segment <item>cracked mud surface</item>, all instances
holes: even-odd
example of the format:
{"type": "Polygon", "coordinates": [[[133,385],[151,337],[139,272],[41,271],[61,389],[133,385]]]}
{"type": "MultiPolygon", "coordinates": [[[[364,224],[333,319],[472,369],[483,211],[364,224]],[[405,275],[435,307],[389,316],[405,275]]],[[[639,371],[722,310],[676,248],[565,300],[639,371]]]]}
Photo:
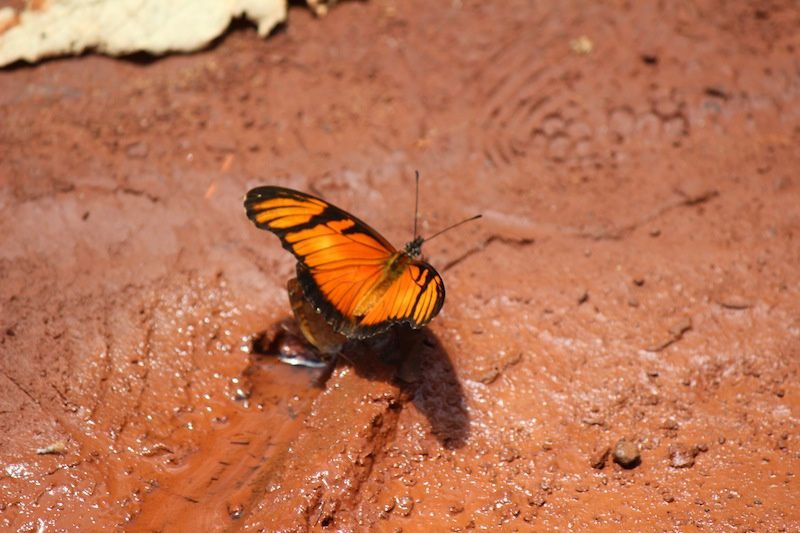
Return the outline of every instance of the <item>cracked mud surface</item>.
{"type": "Polygon", "coordinates": [[[503,526],[506,530],[687,528],[776,530],[800,528],[800,385],[800,127],[800,12],[792,2],[704,2],[673,7],[584,3],[398,2],[341,3],[323,20],[293,8],[287,29],[262,42],[251,28],[238,28],[205,53],[133,63],[89,56],[0,71],[0,523],[3,529],[126,527],[135,530],[279,528],[412,530],[503,526]],[[314,192],[358,214],[399,246],[410,236],[414,168],[421,170],[423,235],[479,211],[485,218],[431,242],[424,250],[447,284],[445,309],[426,331],[356,348],[331,373],[293,368],[251,351],[260,332],[274,336],[290,313],[285,286],[295,267],[275,238],[250,226],[240,202],[248,187],[270,182],[314,192]],[[628,470],[615,462],[619,440],[641,461],[628,470]]]}

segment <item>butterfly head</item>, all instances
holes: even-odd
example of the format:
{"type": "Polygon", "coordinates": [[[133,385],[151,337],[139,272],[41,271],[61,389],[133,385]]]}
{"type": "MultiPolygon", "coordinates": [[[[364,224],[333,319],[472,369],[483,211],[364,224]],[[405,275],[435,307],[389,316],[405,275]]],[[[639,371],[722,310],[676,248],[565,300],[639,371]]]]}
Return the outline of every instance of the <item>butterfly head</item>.
{"type": "Polygon", "coordinates": [[[411,257],[411,258],[415,258],[421,255],[421,248],[424,241],[423,237],[417,236],[411,241],[406,244],[404,249],[405,253],[411,257]]]}

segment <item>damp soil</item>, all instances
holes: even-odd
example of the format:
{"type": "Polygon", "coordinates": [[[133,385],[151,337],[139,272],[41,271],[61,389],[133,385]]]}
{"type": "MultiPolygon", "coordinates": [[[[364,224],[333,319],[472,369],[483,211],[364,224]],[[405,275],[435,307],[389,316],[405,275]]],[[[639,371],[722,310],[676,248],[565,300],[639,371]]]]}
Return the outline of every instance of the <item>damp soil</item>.
{"type": "Polygon", "coordinates": [[[321,20],[295,6],[285,27],[264,41],[249,27],[236,27],[202,53],[151,60],[118,60],[92,55],[0,70],[0,528],[11,530],[313,530],[622,529],[797,530],[800,526],[800,384],[800,73],[800,12],[794,2],[604,3],[603,2],[342,2],[321,20]],[[423,235],[478,212],[483,218],[426,244],[424,252],[446,281],[447,299],[442,313],[423,332],[401,331],[362,345],[350,345],[330,370],[286,366],[267,348],[288,340],[291,311],[285,288],[295,265],[274,237],[253,227],[243,214],[242,196],[251,187],[271,182],[319,194],[370,222],[398,246],[410,238],[416,169],[422,174],[421,225],[423,235]]]}

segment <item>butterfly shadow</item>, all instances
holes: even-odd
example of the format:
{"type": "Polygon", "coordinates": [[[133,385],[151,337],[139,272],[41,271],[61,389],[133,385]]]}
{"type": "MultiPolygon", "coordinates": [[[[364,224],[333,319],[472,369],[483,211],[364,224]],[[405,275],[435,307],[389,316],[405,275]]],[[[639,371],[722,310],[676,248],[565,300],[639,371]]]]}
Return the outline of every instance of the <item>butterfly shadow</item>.
{"type": "Polygon", "coordinates": [[[334,361],[323,356],[305,340],[294,318],[287,318],[254,338],[253,349],[254,354],[274,356],[289,364],[304,366],[317,373],[314,384],[322,390],[337,365],[349,365],[363,378],[394,383],[400,390],[399,403],[401,407],[410,403],[428,420],[432,433],[443,446],[449,449],[458,449],[464,445],[470,433],[470,421],[464,392],[447,351],[434,333],[427,328],[416,330],[409,327],[397,326],[385,333],[369,339],[347,341],[334,361]]]}
{"type": "Polygon", "coordinates": [[[470,433],[470,420],[463,388],[448,353],[436,335],[427,328],[417,330],[407,327],[399,326],[376,338],[356,343],[348,343],[342,353],[345,364],[351,364],[360,375],[373,379],[389,379],[399,387],[403,397],[425,416],[430,425],[432,433],[443,446],[449,449],[458,449],[465,445],[470,433]]]}

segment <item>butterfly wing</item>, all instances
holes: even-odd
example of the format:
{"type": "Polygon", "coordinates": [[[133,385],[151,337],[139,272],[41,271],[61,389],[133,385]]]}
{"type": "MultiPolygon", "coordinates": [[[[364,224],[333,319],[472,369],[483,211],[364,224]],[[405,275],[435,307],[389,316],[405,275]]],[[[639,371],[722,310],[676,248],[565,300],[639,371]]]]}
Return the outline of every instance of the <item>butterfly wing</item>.
{"type": "MultiPolygon", "coordinates": [[[[319,289],[331,302],[335,302],[337,310],[345,316],[351,315],[361,294],[377,281],[383,268],[396,251],[383,237],[365,223],[346,212],[320,199],[301,192],[274,186],[266,186],[251,190],[244,201],[248,217],[260,228],[269,230],[279,237],[284,248],[291,252],[298,260],[298,274],[301,281],[305,278],[301,270],[311,273],[319,289]]],[[[307,297],[314,297],[303,287],[307,297]]]]}
{"type": "Polygon", "coordinates": [[[445,288],[441,277],[432,266],[427,263],[408,258],[405,266],[401,275],[397,277],[378,301],[360,321],[361,328],[381,330],[383,324],[405,323],[415,328],[423,327],[438,314],[444,302],[445,294],[445,288]]]}
{"type": "MultiPolygon", "coordinates": [[[[319,198],[296,190],[274,186],[261,186],[249,191],[245,199],[245,206],[247,215],[257,227],[271,231],[280,238],[283,246],[300,260],[304,259],[307,251],[302,246],[298,249],[294,243],[299,242],[315,242],[313,237],[328,238],[335,240],[330,244],[359,243],[367,247],[376,249],[387,256],[397,252],[391,244],[369,225],[343,210],[319,198]],[[292,242],[287,239],[290,234],[294,234],[292,242]],[[342,241],[334,235],[347,238],[342,241]],[[298,236],[301,231],[307,232],[298,236]]],[[[329,246],[318,246],[315,248],[326,248],[329,246]]]]}
{"type": "Polygon", "coordinates": [[[252,189],[245,199],[246,214],[258,227],[276,233],[283,246],[297,258],[297,275],[305,296],[337,331],[351,338],[364,338],[380,332],[398,322],[406,322],[417,328],[424,325],[437,313],[443,303],[444,293],[442,280],[432,267],[424,262],[411,260],[407,254],[398,251],[376,231],[359,219],[319,198],[294,190],[271,186],[252,189]]]}

